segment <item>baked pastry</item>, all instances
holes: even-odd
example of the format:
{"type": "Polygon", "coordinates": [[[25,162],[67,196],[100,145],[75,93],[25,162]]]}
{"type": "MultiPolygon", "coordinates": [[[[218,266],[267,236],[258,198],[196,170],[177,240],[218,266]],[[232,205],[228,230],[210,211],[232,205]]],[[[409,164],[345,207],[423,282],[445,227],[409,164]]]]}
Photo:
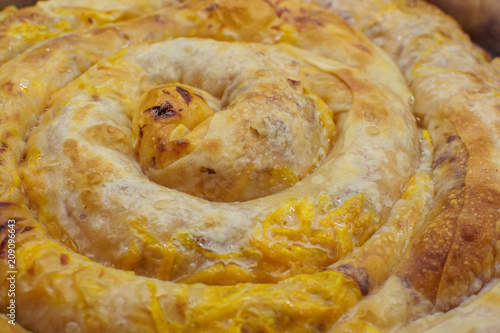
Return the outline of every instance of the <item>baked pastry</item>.
{"type": "Polygon", "coordinates": [[[350,327],[372,325],[385,329],[393,329],[433,311],[446,311],[457,306],[469,296],[478,292],[485,284],[498,275],[498,258],[499,235],[497,226],[499,202],[498,146],[496,122],[499,118],[498,73],[489,63],[489,57],[471,43],[466,35],[461,32],[455,22],[424,2],[367,1],[364,6],[355,6],[347,1],[323,2],[331,10],[340,12],[389,53],[402,69],[416,98],[415,111],[428,131],[436,148],[432,166],[435,185],[435,203],[424,226],[389,279],[377,292],[362,302],[338,324],[341,331],[350,327]]]}
{"type": "Polygon", "coordinates": [[[0,72],[0,92],[4,110],[0,117],[0,171],[2,234],[0,304],[6,308],[11,302],[9,277],[15,276],[15,320],[29,330],[40,332],[259,331],[296,332],[336,330],[341,328],[394,330],[426,314],[455,307],[495,276],[496,189],[494,107],[500,103],[494,89],[500,83],[485,54],[471,44],[452,21],[432,7],[419,2],[391,3],[370,13],[380,2],[365,1],[357,8],[340,2],[321,4],[349,19],[384,48],[387,54],[337,16],[316,5],[295,1],[219,1],[192,0],[123,22],[75,32],[33,42],[34,46],[4,64],[0,72]],[[445,44],[429,47],[435,40],[398,24],[422,24],[400,19],[400,15],[423,15],[429,30],[439,28],[453,50],[463,48],[463,58],[449,58],[445,44]],[[462,74],[453,62],[468,65],[474,81],[461,85],[448,81],[440,91],[428,83],[462,74]],[[442,248],[437,251],[428,245],[445,231],[442,248]],[[452,69],[438,70],[430,65],[434,59],[452,69]],[[437,255],[452,263],[444,267],[435,264],[437,255]],[[466,256],[471,264],[453,264],[466,256]],[[410,83],[409,89],[392,55],[410,83]],[[396,38],[401,31],[409,33],[406,39],[396,38]]]}
{"type": "Polygon", "coordinates": [[[2,64],[31,46],[64,33],[82,29],[87,29],[113,22],[125,21],[158,9],[164,6],[181,3],[183,0],[146,0],[140,1],[118,0],[103,1],[91,0],[83,2],[76,0],[49,0],[37,2],[34,6],[18,9],[14,6],[10,6],[4,9],[0,15],[2,22],[0,29],[0,64],[2,64]]]}
{"type": "Polygon", "coordinates": [[[458,307],[445,313],[441,312],[436,313],[415,321],[402,329],[401,332],[440,332],[444,331],[465,332],[494,332],[498,330],[499,326],[498,314],[500,310],[500,296],[499,292],[500,290],[498,280],[494,280],[489,283],[479,294],[471,297],[465,301],[458,307]]]}

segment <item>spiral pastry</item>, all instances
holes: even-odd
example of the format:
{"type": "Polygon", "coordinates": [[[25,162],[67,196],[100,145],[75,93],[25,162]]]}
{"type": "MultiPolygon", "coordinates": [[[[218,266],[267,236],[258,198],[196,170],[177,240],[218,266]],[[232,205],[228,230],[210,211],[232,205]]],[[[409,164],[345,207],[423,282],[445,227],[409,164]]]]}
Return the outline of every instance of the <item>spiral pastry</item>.
{"type": "MultiPolygon", "coordinates": [[[[495,116],[500,80],[483,52],[473,46],[449,18],[423,3],[364,1],[362,6],[339,2],[315,4],[297,1],[193,0],[160,2],[114,1],[121,6],[112,14],[98,2],[85,15],[105,17],[97,28],[94,22],[61,25],[68,20],[68,8],[79,10],[73,1],[54,3],[43,28],[54,33],[33,38],[14,33],[18,12],[5,12],[4,38],[19,41],[6,55],[0,71],[0,91],[3,110],[0,116],[0,148],[1,284],[2,328],[21,330],[20,325],[33,332],[287,332],[394,330],[432,312],[450,310],[495,277],[498,265],[495,221],[498,214],[495,116]],[[464,52],[452,59],[446,45],[408,28],[422,24],[404,19],[423,14],[430,32],[436,29],[450,41],[450,49],[464,52]],[[348,19],[381,45],[381,49],[331,11],[348,19]],[[466,82],[457,64],[468,66],[466,82]]],[[[458,308],[440,316],[436,314],[407,326],[407,330],[446,324],[458,308]]],[[[39,23],[26,20],[27,32],[39,23]]]]}
{"type": "Polygon", "coordinates": [[[108,23],[125,21],[148,13],[168,5],[179,4],[183,0],[146,0],[142,1],[116,0],[104,1],[90,0],[83,2],[76,0],[50,0],[39,2],[34,6],[18,9],[13,6],[5,8],[0,15],[2,22],[0,29],[0,65],[32,46],[43,41],[71,31],[87,29],[103,25],[108,23]]]}

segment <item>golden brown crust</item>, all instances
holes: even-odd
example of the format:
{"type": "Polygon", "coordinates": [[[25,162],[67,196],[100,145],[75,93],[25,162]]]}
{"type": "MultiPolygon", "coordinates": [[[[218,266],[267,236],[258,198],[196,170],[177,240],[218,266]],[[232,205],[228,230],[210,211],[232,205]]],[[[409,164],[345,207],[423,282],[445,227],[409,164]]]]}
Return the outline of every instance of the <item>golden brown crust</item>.
{"type": "MultiPolygon", "coordinates": [[[[380,292],[352,313],[353,321],[343,323],[346,327],[358,321],[364,320],[382,328],[393,328],[433,310],[445,311],[456,306],[471,294],[475,293],[496,274],[498,232],[496,224],[500,202],[500,185],[498,173],[498,108],[500,103],[497,92],[498,76],[488,63],[488,58],[474,47],[452,21],[431,7],[420,1],[385,1],[381,3],[366,1],[367,7],[354,6],[346,1],[324,2],[348,17],[393,56],[403,70],[416,97],[415,112],[422,116],[436,147],[433,176],[436,182],[435,204],[427,219],[427,223],[395,270],[394,277],[388,280],[380,292]],[[409,308],[402,311],[393,306],[389,310],[379,309],[379,320],[361,315],[366,307],[388,302],[389,289],[396,287],[408,296],[409,308]],[[432,304],[422,310],[420,305],[426,302],[432,304]]],[[[390,299],[399,297],[393,293],[390,299]]]]}
{"type": "Polygon", "coordinates": [[[80,1],[68,0],[51,0],[47,1],[40,1],[36,5],[19,9],[11,7],[4,10],[5,16],[0,18],[0,65],[9,60],[28,48],[40,42],[72,31],[96,27],[111,23],[126,21],[138,16],[148,13],[168,5],[173,5],[183,2],[179,0],[149,0],[138,3],[125,0],[97,1],[87,1],[83,7],[80,1]]]}
{"type": "Polygon", "coordinates": [[[0,217],[6,223],[0,224],[1,306],[8,304],[9,234],[16,234],[16,320],[34,331],[138,331],[277,332],[393,330],[434,311],[448,311],[477,291],[497,274],[499,238],[496,223],[500,204],[498,166],[499,75],[488,63],[489,58],[469,41],[453,20],[420,1],[364,1],[362,6],[349,0],[326,1],[321,3],[345,16],[387,51],[387,55],[342,20],[315,6],[293,1],[195,0],[126,22],[60,36],[39,44],[5,64],[0,72],[0,92],[4,111],[0,116],[0,217]],[[182,192],[157,185],[172,174],[182,192]],[[155,184],[146,175],[150,164],[158,174],[155,184]],[[411,93],[389,55],[398,63],[410,85],[411,93]],[[263,190],[275,185],[280,191],[273,194],[263,190]],[[201,99],[191,106],[193,94],[199,94],[201,99]],[[424,129],[417,132],[415,117],[424,129]],[[336,325],[338,318],[357,303],[336,325]],[[144,136],[145,125],[153,129],[144,136]],[[150,143],[141,149],[141,139],[150,143]]]}
{"type": "MultiPolygon", "coordinates": [[[[383,224],[418,164],[419,151],[416,125],[409,108],[410,94],[393,62],[359,33],[334,16],[315,7],[290,1],[256,1],[251,4],[241,1],[193,1],[188,4],[116,25],[61,36],[39,45],[2,66],[3,96],[7,102],[0,134],[9,137],[2,152],[3,217],[16,222],[17,319],[30,329],[49,332],[79,328],[83,331],[194,331],[255,331],[273,329],[280,331],[324,330],[361,297],[358,284],[338,271],[318,272],[360,246],[383,224]],[[204,154],[219,164],[222,157],[234,162],[234,151],[249,151],[255,166],[264,165],[255,154],[263,125],[250,122],[251,110],[270,121],[263,123],[272,140],[268,150],[281,144],[282,150],[265,157],[274,162],[291,156],[287,163],[301,160],[303,146],[317,154],[309,177],[282,192],[247,202],[213,203],[165,188],[149,181],[138,167],[131,135],[132,115],[145,91],[172,81],[184,81],[218,98],[225,110],[216,112],[199,147],[186,156],[204,154]],[[162,41],[171,37],[198,35],[223,40],[282,44],[278,46],[183,39],[131,47],[142,42],[162,41]],[[246,283],[223,287],[166,282],[171,279],[189,283],[227,284],[246,283]],[[341,122],[333,150],[333,115],[341,122]],[[20,191],[24,186],[36,221],[20,191]],[[36,124],[37,128],[24,143],[28,129],[36,124]],[[306,142],[307,131],[320,139],[306,142]],[[155,280],[117,269],[132,270],[155,280]],[[23,183],[17,170],[22,163],[23,183]]],[[[426,203],[424,180],[418,180],[419,195],[404,200],[423,206],[413,212],[420,216],[426,203]]],[[[395,261],[404,241],[394,245],[395,261]]],[[[407,226],[411,229],[419,219],[414,216],[407,226]]],[[[278,170],[297,167],[278,164],[278,170]]],[[[9,241],[7,227],[1,239],[9,241]]],[[[400,212],[413,211],[405,206],[400,212]]]]}
{"type": "Polygon", "coordinates": [[[499,285],[498,280],[493,280],[487,285],[479,295],[471,297],[460,306],[448,312],[443,313],[439,312],[416,321],[398,331],[407,333],[414,332],[440,332],[444,331],[463,332],[492,332],[497,331],[500,324],[498,316],[500,295],[499,292],[499,285]]]}

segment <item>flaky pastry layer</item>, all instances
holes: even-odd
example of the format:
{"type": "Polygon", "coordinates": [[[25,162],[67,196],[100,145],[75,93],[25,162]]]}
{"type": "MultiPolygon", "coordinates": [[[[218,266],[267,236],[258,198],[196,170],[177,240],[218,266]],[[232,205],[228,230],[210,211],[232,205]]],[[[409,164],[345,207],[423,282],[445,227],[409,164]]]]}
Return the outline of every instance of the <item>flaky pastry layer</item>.
{"type": "MultiPolygon", "coordinates": [[[[85,3],[94,9],[78,9],[76,1],[45,2],[25,10],[4,12],[2,37],[8,45],[0,72],[0,93],[4,111],[0,115],[0,218],[2,235],[0,303],[5,309],[11,303],[9,274],[16,274],[15,320],[34,332],[155,332],[231,331],[235,332],[394,331],[427,314],[453,309],[498,274],[498,137],[499,76],[482,51],[471,44],[458,25],[436,9],[418,1],[315,1],[327,9],[302,1],[191,1],[109,2],[106,9],[103,2],[85,3]],[[330,11],[338,13],[381,47],[377,46],[330,11]],[[9,235],[15,234],[15,253],[9,246],[9,235]],[[38,22],[36,13],[50,5],[38,22]]],[[[410,324],[407,330],[452,324],[458,309],[410,324]]],[[[488,298],[480,297],[463,308],[486,316],[493,306],[476,306],[488,298]]]]}

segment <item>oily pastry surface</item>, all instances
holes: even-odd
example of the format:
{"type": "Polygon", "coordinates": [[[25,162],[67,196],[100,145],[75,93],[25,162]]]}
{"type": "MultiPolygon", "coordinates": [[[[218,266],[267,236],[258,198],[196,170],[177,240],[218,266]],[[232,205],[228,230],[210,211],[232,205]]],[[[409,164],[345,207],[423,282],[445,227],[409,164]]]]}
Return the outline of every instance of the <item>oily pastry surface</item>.
{"type": "MultiPolygon", "coordinates": [[[[267,329],[304,331],[328,326],[362,295],[356,283],[338,271],[320,271],[366,241],[387,218],[394,202],[398,201],[420,160],[416,125],[409,108],[410,94],[398,70],[386,55],[336,17],[316,7],[293,2],[278,5],[266,2],[247,3],[194,1],[185,6],[169,8],[137,20],[55,38],[23,53],[3,66],[5,112],[2,130],[7,139],[2,157],[3,183],[2,216],[16,221],[17,321],[33,331],[131,331],[256,330],[267,329]],[[201,180],[221,174],[230,185],[238,172],[270,182],[286,180],[288,188],[274,194],[252,190],[262,197],[240,203],[230,197],[241,193],[238,186],[228,190],[222,203],[209,201],[162,186],[146,177],[146,167],[140,165],[142,140],[153,139],[141,121],[159,122],[173,118],[174,113],[193,120],[200,110],[192,105],[195,94],[215,112],[205,129],[182,127],[166,134],[158,144],[197,143],[190,133],[199,131],[199,147],[177,161],[193,156],[204,164],[189,171],[201,180]],[[172,99],[150,107],[148,93],[160,89],[185,100],[186,110],[174,109],[172,99]],[[270,46],[185,39],[139,45],[142,41],[157,42],[172,37],[193,35],[266,44],[293,43],[270,46]],[[224,171],[219,164],[236,158],[256,160],[224,171]],[[254,155],[256,142],[274,154],[254,155]],[[248,31],[248,22],[252,22],[260,28],[248,31]],[[391,123],[399,124],[397,129],[388,131],[391,123]],[[28,129],[37,125],[26,140],[28,129]]],[[[416,203],[424,200],[423,181],[413,180],[416,203]]]]}
{"type": "Polygon", "coordinates": [[[476,296],[471,297],[460,306],[446,313],[437,313],[418,320],[403,328],[401,332],[440,332],[450,330],[454,332],[494,332],[498,330],[499,324],[498,316],[500,303],[499,285],[498,280],[493,280],[476,296]]]}
{"type": "MultiPolygon", "coordinates": [[[[131,260],[135,260],[141,273],[157,275],[161,258],[151,258],[147,253],[151,244],[143,244],[144,233],[157,241],[165,240],[176,254],[169,279],[176,279],[216,267],[218,263],[238,263],[252,273],[243,280],[272,281],[292,274],[318,270],[313,261],[333,262],[339,255],[334,238],[329,242],[319,235],[333,213],[332,206],[319,211],[318,202],[353,197],[348,203],[361,228],[359,237],[366,238],[386,212],[387,199],[395,201],[403,183],[410,176],[408,170],[397,163],[409,166],[416,163],[416,130],[408,108],[395,96],[380,89],[344,66],[285,46],[263,47],[256,45],[180,39],[174,41],[130,49],[91,69],[58,93],[28,142],[26,165],[22,172],[28,197],[46,219],[57,223],[64,232],[64,239],[82,253],[118,267],[131,260]],[[183,145],[197,144],[194,150],[163,169],[155,170],[157,179],[164,180],[166,174],[171,182],[168,187],[160,186],[138,168],[132,145],[123,138],[132,137],[130,118],[153,111],[135,104],[145,92],[163,82],[180,82],[194,86],[218,98],[222,109],[193,129],[191,133],[169,142],[163,137],[156,145],[178,145],[177,140],[183,140],[183,145]],[[320,75],[317,69],[302,61],[316,62],[336,77],[324,77],[321,83],[333,87],[338,79],[358,88],[360,92],[352,91],[352,104],[335,149],[330,153],[335,131],[333,113],[314,91],[308,78],[320,75]],[[287,238],[303,255],[292,250],[289,260],[275,262],[283,250],[273,248],[279,245],[287,246],[287,238]],[[200,197],[216,201],[239,201],[259,197],[256,201],[221,204],[205,202],[200,197]],[[203,130],[203,137],[195,144],[189,134],[203,130]],[[143,79],[132,84],[120,84],[127,77],[138,77],[143,79]],[[393,183],[381,177],[392,166],[393,183]],[[274,184],[290,187],[272,196],[274,184]],[[400,130],[387,130],[391,124],[399,124],[400,130]],[[313,173],[290,188],[305,173],[313,173]],[[133,251],[143,252],[141,256],[131,259],[133,251]],[[372,159],[358,168],[361,158],[372,159]],[[55,162],[69,167],[52,169],[55,162]],[[288,56],[287,50],[298,53],[301,57],[288,56]],[[120,238],[110,231],[120,227],[120,238]],[[372,112],[384,112],[383,120],[372,112]],[[310,229],[310,238],[300,229],[310,229]],[[194,247],[189,243],[191,239],[199,243],[194,247]],[[306,250],[308,241],[314,249],[306,250]],[[85,169],[92,164],[91,174],[85,169]],[[398,177],[402,180],[396,188],[398,177]]],[[[171,133],[148,133],[148,125],[142,127],[142,140],[171,133]]],[[[169,110],[185,119],[189,110],[185,107],[169,110]]],[[[154,113],[157,122],[177,115],[154,113]]],[[[172,95],[162,86],[162,94],[172,95]]]]}
{"type": "MultiPolygon", "coordinates": [[[[119,7],[96,27],[78,24],[29,40],[20,35],[22,47],[6,50],[8,60],[0,69],[0,92],[3,110],[0,116],[0,215],[2,224],[0,304],[7,315],[9,274],[16,276],[16,321],[33,332],[222,332],[393,331],[429,314],[406,329],[451,325],[455,313],[461,314],[461,303],[498,275],[498,166],[497,131],[499,79],[484,52],[472,45],[453,20],[421,1],[319,2],[325,9],[304,1],[190,1],[174,3],[118,1],[119,7]],[[381,49],[331,11],[338,13],[380,45],[381,49]],[[15,234],[15,264],[8,243],[11,234],[15,234]]],[[[68,19],[62,8],[77,8],[78,2],[59,2],[47,22],[47,30],[68,19]]],[[[486,313],[495,306],[479,307],[490,298],[480,296],[463,304],[463,311],[486,313]]],[[[88,13],[99,15],[110,9],[88,2],[88,13]]],[[[28,20],[25,26],[32,29],[37,22],[28,20]]],[[[4,28],[21,20],[14,17],[4,28]]]]}
{"type": "Polygon", "coordinates": [[[447,18],[434,8],[422,2],[366,2],[366,6],[357,8],[343,1],[322,3],[347,17],[388,52],[402,68],[416,98],[415,111],[431,135],[435,148],[434,160],[432,165],[435,184],[434,205],[421,232],[417,236],[392,275],[378,292],[364,300],[338,323],[332,331],[356,330],[362,327],[375,327],[386,330],[392,330],[434,311],[446,311],[457,306],[469,296],[476,293],[490,280],[498,275],[498,205],[498,105],[498,72],[488,64],[489,58],[472,44],[451,19],[447,18]]]}
{"type": "Polygon", "coordinates": [[[0,63],[4,63],[28,48],[44,40],[52,38],[71,31],[96,27],[107,23],[124,21],[157,10],[161,7],[180,3],[180,0],[151,0],[137,1],[121,0],[99,1],[92,0],[83,2],[75,0],[49,0],[37,2],[34,6],[18,9],[13,6],[6,7],[0,15],[1,24],[0,29],[0,63]]]}

